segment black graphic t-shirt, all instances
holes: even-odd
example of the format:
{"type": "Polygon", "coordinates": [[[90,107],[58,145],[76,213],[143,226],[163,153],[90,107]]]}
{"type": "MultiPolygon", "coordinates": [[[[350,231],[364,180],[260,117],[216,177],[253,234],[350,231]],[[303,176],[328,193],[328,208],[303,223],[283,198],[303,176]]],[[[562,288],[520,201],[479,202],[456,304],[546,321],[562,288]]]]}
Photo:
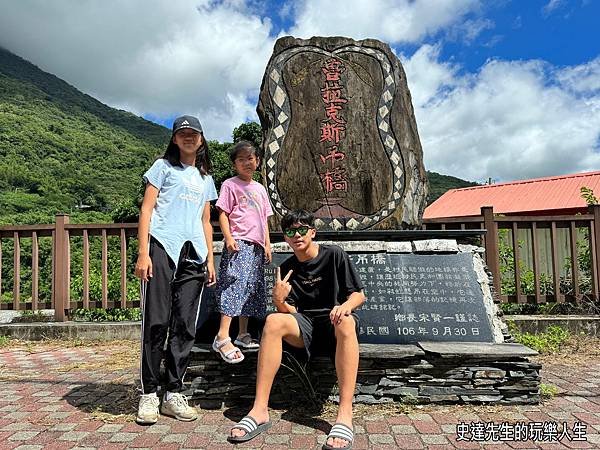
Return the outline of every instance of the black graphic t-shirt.
{"type": "Polygon", "coordinates": [[[294,271],[288,281],[292,287],[291,291],[286,301],[297,308],[299,312],[319,313],[330,311],[334,306],[345,302],[351,293],[361,291],[364,287],[349,257],[340,247],[333,245],[319,245],[317,256],[309,261],[301,262],[293,255],[281,264],[280,269],[282,278],[286,276],[290,269],[294,271]]]}

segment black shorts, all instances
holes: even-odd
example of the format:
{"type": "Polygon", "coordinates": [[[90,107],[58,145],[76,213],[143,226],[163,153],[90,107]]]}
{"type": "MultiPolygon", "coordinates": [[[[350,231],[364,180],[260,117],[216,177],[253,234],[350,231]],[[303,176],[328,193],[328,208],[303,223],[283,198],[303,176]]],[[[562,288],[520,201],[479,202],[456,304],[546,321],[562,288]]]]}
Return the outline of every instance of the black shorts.
{"type": "MultiPolygon", "coordinates": [[[[336,343],[335,331],[334,326],[331,322],[328,311],[326,312],[312,313],[308,312],[296,313],[292,313],[298,324],[304,344],[304,349],[308,358],[312,356],[328,356],[332,357],[335,355],[336,343]]],[[[353,313],[350,315],[354,318],[357,337],[359,332],[359,318],[357,314],[353,313]]]]}

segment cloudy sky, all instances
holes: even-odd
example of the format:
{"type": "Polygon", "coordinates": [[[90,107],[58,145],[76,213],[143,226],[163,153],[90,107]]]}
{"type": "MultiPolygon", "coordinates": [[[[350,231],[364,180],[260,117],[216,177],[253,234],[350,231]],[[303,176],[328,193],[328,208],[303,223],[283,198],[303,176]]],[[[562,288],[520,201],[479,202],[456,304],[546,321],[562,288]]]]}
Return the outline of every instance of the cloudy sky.
{"type": "Polygon", "coordinates": [[[194,113],[201,118],[208,137],[229,142],[233,128],[246,120],[257,120],[255,109],[262,75],[276,39],[284,34],[305,38],[315,35],[342,35],[357,39],[376,38],[389,43],[405,67],[412,96],[427,169],[479,182],[488,180],[505,181],[600,169],[600,26],[600,0],[133,0],[0,0],[0,45],[111,106],[127,110],[167,126],[180,113],[194,113]]]}

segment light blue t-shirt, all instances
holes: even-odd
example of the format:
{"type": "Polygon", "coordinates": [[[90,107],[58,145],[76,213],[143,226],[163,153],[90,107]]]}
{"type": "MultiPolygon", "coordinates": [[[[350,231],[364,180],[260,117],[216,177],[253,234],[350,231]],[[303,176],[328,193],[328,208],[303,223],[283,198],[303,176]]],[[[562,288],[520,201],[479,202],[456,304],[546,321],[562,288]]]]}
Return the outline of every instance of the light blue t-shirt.
{"type": "Polygon", "coordinates": [[[156,160],[149,170],[143,175],[144,181],[153,185],[159,190],[157,201],[152,213],[150,225],[150,234],[162,244],[172,261],[177,265],[181,249],[186,241],[191,241],[201,261],[205,261],[208,253],[202,221],[202,215],[206,202],[217,199],[217,194],[213,179],[210,175],[201,176],[196,167],[182,164],[183,167],[172,166],[164,157],[156,160]]]}

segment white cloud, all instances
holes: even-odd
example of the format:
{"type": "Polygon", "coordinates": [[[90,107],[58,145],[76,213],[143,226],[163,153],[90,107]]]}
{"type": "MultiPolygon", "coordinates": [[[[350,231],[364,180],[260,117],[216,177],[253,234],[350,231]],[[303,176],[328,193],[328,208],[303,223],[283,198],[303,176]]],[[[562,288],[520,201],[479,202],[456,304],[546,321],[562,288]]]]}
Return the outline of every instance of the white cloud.
{"type": "Polygon", "coordinates": [[[411,42],[418,42],[424,38],[457,23],[469,12],[479,8],[479,0],[347,0],[343,2],[326,0],[303,0],[296,5],[297,20],[289,33],[298,37],[307,38],[318,35],[336,36],[334,35],[350,36],[356,39],[377,38],[390,43],[411,42]]]}
{"type": "Polygon", "coordinates": [[[424,107],[430,102],[434,102],[438,100],[442,91],[454,87],[456,83],[455,76],[458,68],[449,63],[439,62],[438,59],[440,50],[439,46],[423,45],[419,50],[414,53],[410,59],[405,60],[404,56],[400,56],[407,74],[409,89],[411,92],[414,106],[419,106],[424,107]]]}
{"type": "Polygon", "coordinates": [[[587,94],[600,93],[600,56],[586,64],[573,67],[565,68],[557,74],[557,78],[564,87],[578,93],[587,94]]]}
{"type": "Polygon", "coordinates": [[[272,51],[274,40],[270,35],[271,21],[255,15],[239,0],[216,3],[208,0],[192,0],[172,2],[140,0],[88,2],[25,0],[3,6],[0,18],[0,45],[29,60],[109,105],[126,109],[138,114],[150,114],[154,117],[170,117],[183,113],[197,113],[205,124],[209,136],[223,140],[231,139],[231,130],[248,117],[255,118],[254,107],[246,98],[256,96],[264,68],[272,51]]]}
{"type": "Polygon", "coordinates": [[[553,13],[556,9],[560,8],[564,2],[563,0],[550,0],[542,9],[542,14],[546,17],[553,13]]]}
{"type": "Polygon", "coordinates": [[[490,177],[497,180],[510,180],[594,170],[600,167],[600,97],[594,75],[598,69],[598,60],[582,66],[558,69],[540,61],[511,62],[490,60],[475,74],[460,75],[459,69],[440,62],[435,48],[424,46],[405,62],[407,75],[415,103],[415,109],[427,169],[471,180],[482,181],[490,177]],[[589,83],[575,75],[583,72],[589,75],[589,83]],[[588,95],[582,95],[585,88],[588,95]]]}
{"type": "Polygon", "coordinates": [[[448,33],[448,38],[455,41],[460,41],[469,44],[473,43],[478,36],[485,30],[494,28],[494,22],[488,19],[479,18],[475,19],[468,19],[453,26],[448,33]]]}

